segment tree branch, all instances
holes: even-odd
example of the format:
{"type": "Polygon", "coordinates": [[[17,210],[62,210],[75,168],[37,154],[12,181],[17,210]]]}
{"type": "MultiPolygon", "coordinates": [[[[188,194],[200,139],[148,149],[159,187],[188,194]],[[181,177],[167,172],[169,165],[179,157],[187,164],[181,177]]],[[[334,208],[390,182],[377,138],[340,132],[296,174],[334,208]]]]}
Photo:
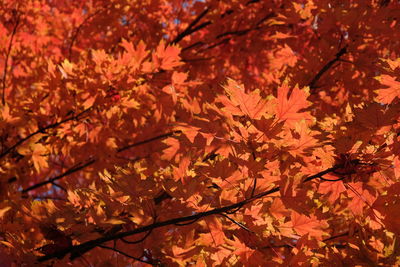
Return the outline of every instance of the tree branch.
{"type": "MultiPolygon", "coordinates": [[[[33,190],[45,185],[49,184],[53,184],[54,182],[63,178],[71,174],[81,170],[91,165],[97,161],[97,159],[93,158],[92,159],[88,159],[85,163],[80,163],[72,167],[65,172],[57,176],[47,180],[41,182],[31,186],[21,191],[22,193],[26,193],[33,190]]],[[[134,147],[138,146],[152,142],[156,140],[163,139],[167,137],[169,137],[177,133],[179,133],[182,131],[175,131],[164,134],[142,141],[128,145],[117,150],[118,153],[134,147]]]]}
{"type": "Polygon", "coordinates": [[[43,186],[48,184],[52,184],[56,181],[65,177],[69,175],[85,168],[91,165],[97,160],[94,159],[92,159],[83,164],[79,164],[69,169],[65,172],[57,176],[47,180],[41,182],[31,186],[27,188],[22,190],[22,192],[23,194],[43,186]]]}
{"type": "MultiPolygon", "coordinates": [[[[213,22],[209,21],[207,21],[201,24],[194,28],[193,28],[195,24],[209,12],[209,8],[206,8],[188,27],[171,42],[172,44],[177,43],[183,39],[185,37],[209,25],[213,24],[213,22]]],[[[218,39],[226,35],[241,35],[245,34],[250,31],[258,28],[259,27],[257,26],[270,17],[270,14],[264,17],[256,23],[256,27],[240,31],[222,33],[216,37],[218,39]]],[[[197,42],[195,43],[190,45],[186,47],[181,50],[182,52],[186,50],[188,50],[196,46],[200,45],[204,45],[204,43],[202,42],[197,42]]],[[[225,13],[221,15],[221,18],[223,18],[227,15],[234,13],[234,11],[230,9],[225,12],[225,13]]],[[[248,6],[255,3],[259,2],[259,0],[250,0],[244,5],[248,6]]],[[[214,44],[211,48],[223,43],[227,41],[225,38],[222,43],[221,42],[217,43],[217,45],[214,44]]]]}
{"type": "Polygon", "coordinates": [[[232,222],[233,223],[237,225],[241,228],[251,233],[255,233],[254,232],[241,223],[239,222],[238,222],[232,218],[231,218],[225,214],[219,214],[222,216],[226,218],[232,222]]]}
{"type": "Polygon", "coordinates": [[[72,49],[75,42],[82,27],[92,18],[98,14],[105,9],[106,9],[106,7],[102,7],[104,8],[101,8],[83,20],[81,24],[75,29],[75,32],[72,37],[71,40],[68,50],[68,59],[71,60],[72,53],[72,49]]]}
{"type": "Polygon", "coordinates": [[[130,255],[122,251],[115,248],[113,248],[106,246],[102,245],[98,245],[98,247],[105,249],[111,250],[120,254],[128,258],[133,259],[140,262],[148,264],[155,266],[157,266],[157,264],[154,264],[147,261],[141,260],[141,259],[130,255]]]}
{"type": "MultiPolygon", "coordinates": [[[[259,199],[280,191],[280,186],[276,187],[258,194],[252,197],[230,205],[203,212],[196,213],[192,215],[175,218],[155,223],[132,230],[124,232],[120,232],[110,236],[106,236],[64,249],[38,258],[39,263],[55,258],[61,258],[70,253],[71,261],[98,246],[106,242],[146,232],[163,227],[198,220],[208,216],[226,213],[233,210],[240,208],[245,205],[259,199]]],[[[308,177],[302,182],[307,182],[318,178],[342,166],[338,165],[314,175],[308,177]]]]}
{"type": "Polygon", "coordinates": [[[138,146],[155,141],[155,140],[162,139],[169,137],[170,137],[176,134],[181,133],[181,132],[179,129],[178,131],[174,131],[170,132],[160,135],[154,137],[146,140],[135,143],[122,147],[117,150],[118,153],[129,149],[134,147],[138,146]]]}
{"type": "Polygon", "coordinates": [[[40,128],[36,131],[21,139],[13,145],[0,154],[0,159],[2,158],[12,151],[17,147],[29,139],[38,134],[43,133],[48,130],[54,128],[55,128],[69,121],[77,119],[85,113],[91,109],[92,108],[88,108],[83,111],[75,116],[72,116],[60,121],[49,125],[43,128],[40,128]]]}
{"type": "Polygon", "coordinates": [[[261,29],[261,27],[259,25],[263,23],[266,20],[274,16],[275,16],[275,12],[271,12],[267,14],[258,21],[256,23],[254,27],[247,28],[247,29],[232,31],[228,31],[220,34],[215,37],[218,39],[219,39],[225,36],[230,35],[235,35],[240,36],[246,34],[251,31],[261,29]]]}
{"type": "Polygon", "coordinates": [[[330,61],[323,66],[320,70],[313,78],[308,84],[308,85],[312,91],[316,89],[317,88],[316,84],[325,72],[327,72],[336,62],[340,61],[342,56],[348,52],[347,49],[347,45],[342,48],[339,51],[335,56],[335,58],[330,61]]]}
{"type": "Polygon", "coordinates": [[[187,27],[183,32],[177,35],[171,43],[172,44],[176,44],[182,40],[185,37],[211,24],[211,22],[209,21],[203,23],[194,28],[193,28],[207,13],[211,10],[208,8],[206,8],[203,12],[198,15],[187,27]]]}

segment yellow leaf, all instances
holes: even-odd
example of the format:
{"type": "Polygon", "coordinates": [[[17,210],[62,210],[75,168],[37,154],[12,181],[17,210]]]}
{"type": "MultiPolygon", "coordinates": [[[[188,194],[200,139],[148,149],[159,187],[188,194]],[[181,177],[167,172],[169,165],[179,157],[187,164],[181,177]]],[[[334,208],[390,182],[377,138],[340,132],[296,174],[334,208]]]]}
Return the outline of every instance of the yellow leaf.
{"type": "Polygon", "coordinates": [[[47,156],[44,154],[48,152],[47,151],[45,147],[41,144],[35,144],[31,146],[31,148],[33,151],[32,156],[32,160],[34,164],[35,169],[39,172],[41,169],[45,169],[48,168],[47,156]]]}
{"type": "Polygon", "coordinates": [[[118,147],[116,143],[116,139],[112,137],[108,138],[106,142],[106,146],[110,148],[115,149],[118,147]]]}
{"type": "Polygon", "coordinates": [[[135,99],[129,99],[129,100],[125,98],[122,103],[123,106],[126,107],[130,108],[137,109],[141,106],[140,105],[135,99]]]}
{"type": "Polygon", "coordinates": [[[94,102],[95,102],[96,98],[95,96],[89,96],[85,101],[83,104],[83,106],[86,110],[87,109],[93,106],[94,102]]]}
{"type": "Polygon", "coordinates": [[[6,246],[10,248],[15,248],[12,244],[6,241],[0,241],[0,243],[1,243],[6,246]]]}
{"type": "Polygon", "coordinates": [[[63,78],[68,78],[68,75],[72,75],[73,73],[73,64],[66,59],[65,59],[63,63],[61,64],[61,68],[59,65],[59,69],[61,73],[63,78]]]}
{"type": "Polygon", "coordinates": [[[11,207],[9,206],[1,209],[0,210],[0,218],[2,218],[9,209],[10,211],[11,207]]]}
{"type": "Polygon", "coordinates": [[[125,221],[113,218],[111,219],[110,219],[104,222],[106,223],[118,225],[119,224],[124,224],[125,222],[125,221]]]}

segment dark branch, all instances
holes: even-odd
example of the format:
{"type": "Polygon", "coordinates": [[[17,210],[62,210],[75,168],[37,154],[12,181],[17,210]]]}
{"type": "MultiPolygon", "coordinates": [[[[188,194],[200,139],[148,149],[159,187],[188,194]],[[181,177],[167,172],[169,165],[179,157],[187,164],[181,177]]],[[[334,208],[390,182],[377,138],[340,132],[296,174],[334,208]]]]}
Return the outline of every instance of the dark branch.
{"type": "Polygon", "coordinates": [[[106,246],[102,245],[98,245],[98,247],[105,249],[111,250],[120,254],[128,258],[133,259],[140,262],[148,264],[155,266],[158,264],[154,264],[147,261],[145,261],[141,259],[130,255],[122,251],[115,248],[113,248],[106,246]]]}
{"type": "Polygon", "coordinates": [[[321,180],[326,181],[333,182],[340,181],[345,179],[344,175],[343,177],[342,177],[335,179],[329,179],[321,177],[320,178],[321,180]]]}
{"type": "Polygon", "coordinates": [[[270,13],[269,13],[263,17],[258,21],[256,23],[254,27],[247,28],[247,29],[232,31],[228,31],[220,34],[215,37],[218,39],[228,35],[234,35],[239,36],[244,35],[252,31],[261,29],[260,25],[265,21],[270,18],[276,15],[274,14],[276,13],[272,12],[270,13]]]}
{"type": "Polygon", "coordinates": [[[85,24],[91,19],[105,9],[106,7],[102,8],[101,8],[94,13],[88,16],[75,30],[75,32],[72,37],[71,40],[68,50],[68,59],[71,60],[72,53],[72,49],[75,42],[77,38],[80,31],[85,24]]]}
{"type": "Polygon", "coordinates": [[[117,150],[117,152],[121,152],[137,146],[138,146],[155,141],[161,139],[162,139],[173,136],[173,135],[181,133],[181,131],[179,130],[177,131],[169,132],[146,140],[135,143],[122,147],[117,150]]]}
{"type": "Polygon", "coordinates": [[[303,183],[319,178],[323,177],[323,175],[325,175],[341,167],[340,165],[336,166],[335,166],[327,169],[321,172],[314,175],[307,177],[304,181],[303,179],[303,183]]]}
{"type": "Polygon", "coordinates": [[[182,33],[178,34],[175,38],[175,39],[170,43],[175,44],[179,42],[185,37],[211,24],[211,22],[209,21],[203,23],[194,28],[193,27],[208,13],[210,9],[208,8],[207,8],[195,18],[182,33]]]}
{"type": "MultiPolygon", "coordinates": [[[[240,208],[247,204],[264,197],[280,191],[280,187],[278,186],[267,191],[257,194],[252,197],[230,205],[187,216],[175,218],[164,221],[158,222],[132,230],[124,232],[120,232],[113,235],[107,236],[93,240],[58,251],[38,258],[39,263],[55,258],[61,258],[69,253],[71,254],[70,258],[72,260],[80,256],[103,243],[114,240],[150,231],[151,230],[167,226],[174,225],[201,219],[208,216],[228,213],[233,210],[240,208]]],[[[307,177],[303,182],[314,180],[342,166],[338,165],[321,172],[312,176],[307,177]]]]}
{"type": "Polygon", "coordinates": [[[349,235],[349,231],[345,232],[344,233],[332,236],[323,240],[323,242],[326,242],[337,238],[344,237],[345,237],[349,235]]]}
{"type": "Polygon", "coordinates": [[[200,46],[206,44],[203,42],[200,41],[196,42],[188,46],[181,49],[181,52],[183,52],[187,50],[191,49],[197,46],[200,46]]]}
{"type": "Polygon", "coordinates": [[[225,212],[227,214],[234,214],[238,211],[244,206],[242,205],[232,210],[225,212]]]}
{"type": "Polygon", "coordinates": [[[340,49],[338,53],[336,54],[334,59],[333,59],[323,66],[320,70],[308,84],[308,85],[312,91],[316,89],[317,88],[316,84],[325,72],[327,72],[336,62],[340,61],[342,56],[347,53],[347,46],[344,46],[344,47],[340,49]]]}
{"type": "Polygon", "coordinates": [[[123,238],[121,238],[121,241],[125,242],[123,243],[132,244],[137,244],[142,242],[151,234],[153,229],[152,229],[146,233],[144,237],[138,240],[134,241],[129,241],[123,238]]]}
{"type": "Polygon", "coordinates": [[[257,177],[254,177],[253,188],[252,187],[251,197],[253,197],[254,196],[257,185],[257,177]]]}
{"type": "Polygon", "coordinates": [[[92,159],[83,164],[79,164],[69,169],[65,172],[55,177],[36,184],[29,187],[23,190],[22,189],[22,193],[26,193],[33,190],[48,184],[52,184],[56,181],[65,177],[71,174],[81,170],[91,165],[97,160],[94,159],[92,159]]]}
{"type": "MultiPolygon", "coordinates": [[[[209,12],[209,8],[205,9],[185,30],[174,39],[171,43],[177,43],[187,36],[209,25],[214,23],[210,21],[207,21],[201,24],[194,28],[193,27],[203,16],[209,12]]],[[[251,31],[259,28],[258,25],[259,25],[271,16],[275,14],[271,13],[264,17],[256,23],[256,27],[239,31],[222,33],[216,37],[218,39],[224,36],[229,35],[243,35],[251,31]]],[[[200,45],[204,45],[204,43],[199,41],[186,47],[181,50],[182,52],[190,49],[196,46],[200,45]]],[[[235,12],[232,10],[228,10],[220,16],[223,18],[228,15],[230,15],[235,12]]],[[[223,42],[219,42],[208,48],[209,49],[224,43],[228,41],[224,38],[223,42]]],[[[259,2],[259,0],[251,0],[246,3],[246,6],[259,2]]]]}
{"type": "MultiPolygon", "coordinates": [[[[65,172],[57,176],[39,183],[38,183],[27,188],[22,190],[22,193],[26,193],[33,190],[45,185],[50,184],[54,184],[54,182],[63,178],[71,174],[81,170],[91,165],[97,161],[97,159],[93,158],[86,161],[88,162],[78,164],[72,167],[65,172]]],[[[175,132],[171,132],[161,135],[142,141],[128,145],[117,150],[117,152],[121,152],[131,148],[152,142],[156,140],[162,139],[168,137],[169,137],[177,133],[180,133],[182,131],[173,131],[175,132]]]]}
{"type": "MultiPolygon", "coordinates": [[[[153,229],[149,230],[141,239],[134,241],[129,241],[123,238],[119,239],[125,243],[130,244],[137,244],[142,242],[147,239],[150,235],[152,233],[153,229]]],[[[154,223],[156,222],[156,218],[155,216],[153,224],[154,223]]]]}
{"type": "Polygon", "coordinates": [[[183,223],[175,223],[174,225],[180,226],[184,226],[192,224],[199,220],[201,218],[195,218],[195,219],[189,222],[183,223]]]}
{"type": "Polygon", "coordinates": [[[226,218],[232,222],[233,223],[237,225],[241,228],[251,233],[255,233],[252,231],[244,225],[242,223],[238,222],[235,220],[231,218],[225,214],[219,214],[222,216],[226,218]]]}
{"type": "Polygon", "coordinates": [[[85,113],[91,109],[92,108],[88,108],[83,111],[75,116],[72,116],[60,121],[49,125],[43,128],[40,128],[36,131],[21,139],[13,145],[0,154],[0,159],[2,158],[12,151],[17,147],[29,139],[38,134],[43,133],[48,130],[51,129],[55,128],[63,124],[72,120],[76,120],[85,113]]]}

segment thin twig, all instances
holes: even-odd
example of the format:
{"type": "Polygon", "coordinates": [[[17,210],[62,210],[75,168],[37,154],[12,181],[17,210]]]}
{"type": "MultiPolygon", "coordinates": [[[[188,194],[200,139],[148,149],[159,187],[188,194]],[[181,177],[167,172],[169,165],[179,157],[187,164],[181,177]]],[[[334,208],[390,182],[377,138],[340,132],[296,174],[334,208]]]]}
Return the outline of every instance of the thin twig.
{"type": "Polygon", "coordinates": [[[62,191],[67,192],[67,190],[65,188],[58,184],[53,181],[54,182],[51,182],[52,185],[56,187],[61,189],[62,191]]]}
{"type": "Polygon", "coordinates": [[[75,116],[72,116],[60,121],[49,125],[43,128],[40,128],[36,131],[21,139],[13,145],[0,154],[0,159],[2,158],[26,141],[35,136],[38,134],[43,133],[48,130],[51,129],[55,128],[63,124],[72,120],[76,120],[85,113],[91,109],[92,108],[88,108],[83,111],[75,116]]]}
{"type": "Polygon", "coordinates": [[[316,84],[325,72],[327,72],[334,64],[340,60],[343,55],[347,53],[347,45],[342,48],[339,51],[335,56],[335,58],[331,60],[323,66],[320,70],[313,78],[308,84],[311,90],[315,90],[317,88],[316,84]]]}
{"type": "MultiPolygon", "coordinates": [[[[210,21],[207,21],[201,24],[194,28],[192,28],[209,10],[208,8],[202,12],[185,30],[174,39],[171,43],[177,43],[182,40],[185,36],[189,35],[195,32],[212,24],[214,23],[210,21]]],[[[249,29],[243,30],[247,32],[239,34],[239,32],[236,32],[222,33],[221,36],[217,36],[217,39],[223,37],[224,35],[228,35],[232,34],[237,35],[242,35],[248,32],[257,28],[258,28],[259,23],[260,24],[268,18],[268,15],[257,22],[256,27],[252,29],[249,29]]],[[[204,45],[204,43],[199,41],[186,47],[181,50],[182,52],[186,50],[188,50],[196,46],[200,45],[204,45]]],[[[206,49],[210,49],[227,42],[230,39],[225,39],[221,42],[218,42],[211,46],[206,49]]],[[[235,11],[230,9],[225,12],[221,15],[221,18],[223,18],[227,15],[231,15],[235,11]]],[[[258,0],[250,0],[244,5],[248,6],[254,3],[256,3],[260,1],[258,0]]]]}
{"type": "Polygon", "coordinates": [[[157,265],[152,263],[151,263],[147,261],[145,261],[141,259],[130,255],[122,251],[115,248],[110,247],[102,245],[98,245],[98,247],[106,249],[111,250],[120,254],[131,259],[133,259],[140,262],[148,264],[155,266],[157,265]]]}
{"type": "Polygon", "coordinates": [[[203,12],[198,15],[187,27],[183,32],[177,35],[171,43],[172,44],[176,44],[182,40],[185,37],[207,26],[211,24],[211,22],[209,21],[203,23],[194,28],[193,28],[207,13],[211,10],[208,8],[206,8],[203,12]]]}
{"type": "Polygon", "coordinates": [[[226,218],[232,222],[237,225],[241,228],[251,233],[255,233],[254,232],[241,223],[239,222],[238,222],[232,218],[231,218],[225,214],[219,214],[222,216],[226,218]]]}
{"type": "Polygon", "coordinates": [[[117,152],[122,152],[131,148],[138,146],[155,141],[156,140],[162,139],[173,136],[173,135],[181,133],[181,132],[179,129],[178,131],[174,131],[170,132],[160,135],[154,137],[149,139],[147,139],[143,141],[138,142],[122,147],[117,150],[117,152]]]}
{"type": "MultiPolygon", "coordinates": [[[[97,160],[96,158],[92,158],[83,163],[80,163],[72,167],[63,173],[55,177],[46,180],[31,186],[21,191],[22,193],[26,193],[33,190],[46,185],[48,184],[52,184],[56,181],[61,179],[71,174],[84,169],[85,168],[95,163],[97,160]]],[[[149,143],[154,141],[157,140],[172,136],[173,135],[177,133],[180,133],[182,131],[173,131],[175,132],[171,132],[164,134],[148,139],[135,143],[129,145],[121,148],[117,150],[118,153],[134,147],[149,143]]]]}
{"type": "Polygon", "coordinates": [[[65,177],[69,175],[85,168],[91,165],[96,161],[95,159],[91,159],[90,161],[89,159],[86,163],[80,164],[79,164],[69,169],[65,172],[55,177],[36,184],[31,186],[27,188],[22,190],[22,192],[23,194],[43,186],[48,184],[52,184],[56,181],[65,177]]]}
{"type": "Polygon", "coordinates": [[[68,59],[71,60],[72,53],[72,49],[75,42],[77,38],[80,31],[85,24],[92,18],[98,14],[106,8],[107,7],[102,7],[104,8],[101,8],[83,20],[83,21],[75,30],[75,32],[72,37],[71,40],[68,50],[68,59]]]}
{"type": "Polygon", "coordinates": [[[257,185],[257,177],[254,177],[253,188],[252,187],[251,197],[253,197],[254,196],[257,185]]]}

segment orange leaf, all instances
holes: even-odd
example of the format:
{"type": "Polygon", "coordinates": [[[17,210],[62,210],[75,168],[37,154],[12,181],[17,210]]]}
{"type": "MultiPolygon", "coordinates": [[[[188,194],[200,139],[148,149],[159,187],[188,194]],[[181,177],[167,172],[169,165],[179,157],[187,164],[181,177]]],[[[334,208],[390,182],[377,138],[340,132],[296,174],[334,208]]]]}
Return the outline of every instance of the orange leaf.
{"type": "Polygon", "coordinates": [[[206,221],[208,228],[209,228],[212,239],[215,246],[217,247],[225,243],[225,234],[224,234],[222,225],[219,219],[214,216],[213,217],[207,218],[206,221]]]}
{"type": "Polygon", "coordinates": [[[377,98],[378,102],[385,104],[390,104],[396,97],[400,98],[400,82],[396,81],[396,78],[388,75],[382,75],[375,78],[383,85],[387,86],[388,88],[376,90],[375,92],[378,94],[377,98]]]}
{"type": "Polygon", "coordinates": [[[275,198],[270,208],[269,209],[270,212],[275,218],[280,219],[285,217],[289,215],[289,211],[287,209],[284,205],[281,199],[277,198],[275,198]]]}
{"type": "Polygon", "coordinates": [[[240,85],[233,80],[228,78],[228,84],[224,88],[229,96],[229,100],[222,96],[218,98],[220,102],[222,102],[229,111],[233,111],[235,115],[241,115],[240,113],[244,114],[248,116],[252,119],[261,119],[262,116],[265,115],[268,110],[268,104],[266,100],[262,99],[260,95],[258,90],[253,91],[249,93],[245,92],[243,85],[240,85]]]}
{"type": "Polygon", "coordinates": [[[157,57],[156,59],[153,55],[153,61],[155,61],[156,67],[160,67],[161,69],[168,70],[172,70],[174,67],[179,66],[183,64],[183,62],[180,62],[180,58],[179,55],[181,50],[178,46],[174,45],[170,45],[166,47],[164,40],[161,40],[161,41],[158,46],[155,54],[157,57]],[[161,63],[157,63],[160,61],[161,59],[161,63]]]}
{"type": "Polygon", "coordinates": [[[174,167],[173,172],[173,176],[174,174],[175,181],[180,180],[181,180],[184,185],[185,183],[185,179],[187,175],[187,171],[190,164],[190,158],[186,156],[180,160],[179,166],[178,168],[174,167]]]}
{"type": "Polygon", "coordinates": [[[302,119],[311,120],[311,115],[307,112],[300,112],[301,110],[306,108],[310,105],[306,98],[310,95],[308,89],[301,90],[296,86],[288,97],[289,92],[289,88],[286,82],[278,89],[278,93],[276,109],[277,118],[281,121],[285,121],[288,126],[294,126],[294,124],[302,119]]]}
{"type": "Polygon", "coordinates": [[[289,225],[295,230],[297,234],[301,235],[305,235],[308,234],[315,237],[319,239],[322,239],[322,234],[323,236],[324,232],[322,229],[326,227],[326,222],[323,220],[318,220],[315,216],[311,215],[311,217],[309,217],[305,215],[300,214],[294,211],[292,211],[291,217],[291,221],[286,225],[289,225]]]}
{"type": "Polygon", "coordinates": [[[47,153],[47,149],[41,144],[33,144],[32,146],[31,144],[32,154],[32,160],[34,164],[35,169],[39,172],[41,169],[45,169],[48,168],[47,156],[44,154],[47,153]]]}

